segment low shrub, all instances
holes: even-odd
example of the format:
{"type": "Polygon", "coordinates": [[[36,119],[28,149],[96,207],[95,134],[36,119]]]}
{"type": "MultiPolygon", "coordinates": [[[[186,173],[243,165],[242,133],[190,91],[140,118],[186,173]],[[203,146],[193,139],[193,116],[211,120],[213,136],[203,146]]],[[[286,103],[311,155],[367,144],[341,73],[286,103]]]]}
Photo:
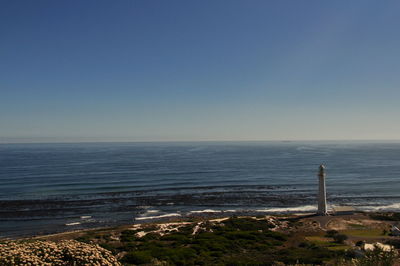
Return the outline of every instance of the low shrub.
{"type": "Polygon", "coordinates": [[[347,235],[341,234],[337,234],[333,236],[333,238],[336,243],[343,244],[344,242],[344,241],[348,239],[347,235]]]}
{"type": "Polygon", "coordinates": [[[16,242],[14,240],[0,245],[0,265],[120,265],[116,258],[107,250],[96,245],[92,245],[72,240],[64,240],[56,243],[49,241],[16,242]]]}
{"type": "Polygon", "coordinates": [[[135,264],[141,264],[150,263],[152,260],[152,256],[146,251],[133,251],[128,253],[122,258],[122,262],[126,263],[135,264]]]}
{"type": "Polygon", "coordinates": [[[136,241],[138,239],[136,235],[137,231],[133,230],[125,230],[121,232],[121,236],[120,238],[121,242],[129,242],[136,241]]]}
{"type": "Polygon", "coordinates": [[[374,213],[369,216],[373,219],[377,220],[392,221],[400,221],[400,213],[374,213]]]}
{"type": "Polygon", "coordinates": [[[336,235],[340,233],[336,230],[328,230],[325,235],[327,237],[328,237],[332,238],[336,235]]]}

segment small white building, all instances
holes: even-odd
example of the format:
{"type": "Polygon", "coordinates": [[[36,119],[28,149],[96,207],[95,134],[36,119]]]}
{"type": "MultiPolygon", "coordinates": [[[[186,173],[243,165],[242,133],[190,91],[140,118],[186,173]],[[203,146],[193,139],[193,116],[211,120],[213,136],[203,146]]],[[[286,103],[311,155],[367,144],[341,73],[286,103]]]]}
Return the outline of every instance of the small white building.
{"type": "Polygon", "coordinates": [[[332,206],[332,210],[334,214],[339,215],[348,215],[355,214],[353,213],[357,210],[354,207],[350,206],[332,206]]]}

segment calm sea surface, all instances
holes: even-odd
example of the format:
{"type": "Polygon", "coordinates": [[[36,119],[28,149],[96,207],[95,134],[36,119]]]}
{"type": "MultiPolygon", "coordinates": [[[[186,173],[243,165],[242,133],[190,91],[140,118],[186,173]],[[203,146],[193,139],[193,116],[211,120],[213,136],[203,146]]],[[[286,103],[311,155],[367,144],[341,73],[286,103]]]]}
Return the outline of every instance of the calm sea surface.
{"type": "Polygon", "coordinates": [[[329,203],[335,205],[351,205],[363,210],[400,210],[400,143],[323,142],[213,142],[209,143],[111,143],[71,144],[0,144],[0,237],[11,237],[42,233],[47,233],[147,221],[158,218],[183,217],[194,215],[228,214],[245,212],[266,213],[293,211],[298,212],[315,211],[318,165],[324,163],[327,168],[327,190],[329,203]]]}

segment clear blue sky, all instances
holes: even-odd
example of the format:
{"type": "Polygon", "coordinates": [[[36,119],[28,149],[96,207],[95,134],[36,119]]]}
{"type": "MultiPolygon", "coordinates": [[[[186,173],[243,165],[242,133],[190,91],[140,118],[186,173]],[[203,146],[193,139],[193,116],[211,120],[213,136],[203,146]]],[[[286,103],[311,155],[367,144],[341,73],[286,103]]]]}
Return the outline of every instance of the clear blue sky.
{"type": "Polygon", "coordinates": [[[15,141],[140,141],[163,140],[223,140],[400,139],[400,1],[295,1],[243,1],[222,0],[199,1],[146,1],[106,1],[2,0],[0,6],[0,142],[15,141]]]}

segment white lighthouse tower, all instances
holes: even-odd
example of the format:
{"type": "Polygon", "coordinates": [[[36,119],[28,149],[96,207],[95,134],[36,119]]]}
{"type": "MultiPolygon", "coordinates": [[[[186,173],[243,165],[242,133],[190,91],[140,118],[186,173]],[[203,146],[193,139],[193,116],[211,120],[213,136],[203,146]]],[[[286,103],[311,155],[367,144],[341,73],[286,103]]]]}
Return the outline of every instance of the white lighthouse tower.
{"type": "Polygon", "coordinates": [[[325,169],[324,165],[320,165],[319,168],[318,179],[319,177],[319,184],[318,203],[318,215],[324,215],[322,216],[328,215],[327,209],[326,192],[325,178],[326,174],[325,173],[325,169]]]}

